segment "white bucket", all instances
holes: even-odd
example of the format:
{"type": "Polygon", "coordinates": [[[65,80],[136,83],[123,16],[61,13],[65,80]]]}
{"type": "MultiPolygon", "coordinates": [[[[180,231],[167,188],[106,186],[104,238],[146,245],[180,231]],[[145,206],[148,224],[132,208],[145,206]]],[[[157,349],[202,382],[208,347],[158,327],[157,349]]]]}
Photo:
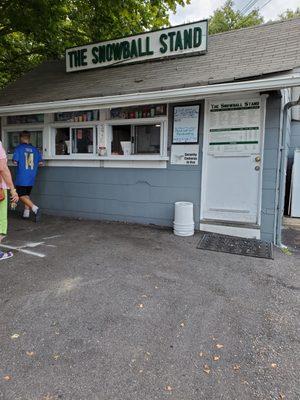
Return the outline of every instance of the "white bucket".
{"type": "Polygon", "coordinates": [[[124,156],[125,155],[131,155],[131,142],[129,141],[120,141],[124,156]]]}
{"type": "Polygon", "coordinates": [[[174,234],[180,236],[190,236],[194,235],[194,230],[193,207],[193,203],[187,202],[176,202],[175,205],[174,231],[174,234]]]}

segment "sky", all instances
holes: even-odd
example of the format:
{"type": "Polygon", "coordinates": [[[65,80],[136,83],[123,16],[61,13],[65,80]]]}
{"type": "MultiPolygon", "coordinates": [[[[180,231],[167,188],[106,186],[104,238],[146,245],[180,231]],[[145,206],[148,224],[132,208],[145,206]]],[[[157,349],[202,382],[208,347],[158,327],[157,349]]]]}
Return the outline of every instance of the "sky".
{"type": "MultiPolygon", "coordinates": [[[[170,20],[172,25],[176,25],[180,24],[194,21],[208,18],[213,12],[217,8],[221,7],[225,2],[225,0],[191,0],[191,4],[183,8],[179,6],[176,15],[171,15],[170,20]]],[[[261,8],[260,12],[263,16],[266,22],[272,19],[276,19],[276,17],[287,9],[295,10],[300,4],[299,0],[272,0],[264,7],[262,7],[269,0],[257,0],[256,7],[261,8]]],[[[241,10],[247,4],[251,1],[249,0],[235,0],[235,7],[241,10]]]]}

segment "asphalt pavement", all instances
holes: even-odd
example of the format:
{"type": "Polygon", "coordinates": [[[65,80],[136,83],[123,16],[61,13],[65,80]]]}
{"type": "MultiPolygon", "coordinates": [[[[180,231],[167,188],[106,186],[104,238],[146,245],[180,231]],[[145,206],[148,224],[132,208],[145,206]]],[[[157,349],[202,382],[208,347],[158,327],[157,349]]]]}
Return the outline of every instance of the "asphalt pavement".
{"type": "Polygon", "coordinates": [[[10,230],[4,246],[15,249],[15,257],[0,263],[0,400],[153,400],[157,399],[196,400],[300,400],[299,380],[299,302],[300,286],[299,277],[300,255],[295,244],[292,254],[275,249],[275,260],[267,260],[200,250],[196,248],[200,234],[187,238],[175,237],[170,230],[135,225],[43,217],[41,224],[10,217],[10,230]]]}

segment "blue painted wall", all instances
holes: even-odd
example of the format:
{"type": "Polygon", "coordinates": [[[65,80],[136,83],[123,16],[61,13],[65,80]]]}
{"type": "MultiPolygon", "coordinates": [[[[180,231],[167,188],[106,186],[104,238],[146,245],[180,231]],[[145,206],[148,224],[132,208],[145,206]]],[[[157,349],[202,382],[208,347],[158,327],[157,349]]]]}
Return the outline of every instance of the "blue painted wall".
{"type": "MultiPolygon", "coordinates": [[[[169,226],[173,224],[174,206],[175,201],[191,201],[194,205],[195,222],[199,225],[201,182],[202,153],[199,151],[199,166],[177,166],[168,164],[167,169],[103,168],[55,167],[41,169],[39,173],[33,194],[36,202],[48,213],[76,217],[123,221],[169,226]]],[[[203,102],[196,102],[201,105],[200,130],[200,145],[202,149],[203,139],[203,102]]],[[[170,139],[172,126],[170,115],[169,134],[170,139]]]]}
{"type": "Polygon", "coordinates": [[[35,191],[36,202],[48,213],[87,218],[113,220],[143,223],[151,223],[159,225],[171,225],[174,211],[174,202],[183,200],[193,202],[195,206],[195,219],[199,221],[200,169],[192,167],[182,168],[169,166],[168,169],[121,169],[99,168],[62,168],[58,167],[44,168],[40,171],[35,191]]]}
{"type": "MultiPolygon", "coordinates": [[[[45,212],[51,214],[85,218],[124,221],[168,226],[172,227],[175,201],[190,201],[194,203],[194,212],[196,227],[199,227],[200,212],[201,178],[203,131],[203,104],[201,110],[199,166],[173,166],[169,164],[167,169],[134,169],[126,168],[122,169],[98,168],[60,167],[44,168],[40,170],[33,195],[36,202],[41,205],[45,212]]],[[[262,200],[262,239],[272,241],[274,228],[276,172],[280,123],[280,97],[276,95],[268,98],[267,105],[262,200]]],[[[170,122],[170,136],[172,127],[170,122]]]]}
{"type": "Polygon", "coordinates": [[[281,95],[275,94],[267,98],[267,104],[265,130],[265,140],[264,153],[263,174],[262,197],[261,224],[261,236],[263,240],[272,241],[274,240],[274,235],[276,212],[276,186],[277,168],[279,148],[281,104],[281,95]]]}

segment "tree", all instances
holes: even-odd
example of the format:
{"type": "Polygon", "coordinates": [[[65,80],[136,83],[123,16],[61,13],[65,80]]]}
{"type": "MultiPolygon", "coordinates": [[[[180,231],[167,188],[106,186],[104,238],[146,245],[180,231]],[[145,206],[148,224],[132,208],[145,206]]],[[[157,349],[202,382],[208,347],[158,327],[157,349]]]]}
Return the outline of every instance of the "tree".
{"type": "Polygon", "coordinates": [[[285,20],[297,17],[300,17],[300,9],[299,7],[294,11],[288,9],[283,13],[279,15],[280,20],[285,20]]]}
{"type": "Polygon", "coordinates": [[[65,48],[92,42],[138,33],[142,31],[160,28],[169,25],[169,12],[175,12],[178,5],[184,6],[191,0],[25,0],[0,0],[0,87],[5,85],[44,60],[63,57],[65,48]]]}
{"type": "Polygon", "coordinates": [[[209,18],[209,33],[212,34],[223,32],[246,27],[257,25],[263,23],[263,17],[260,15],[258,10],[251,11],[248,15],[244,15],[239,11],[235,11],[233,7],[235,3],[231,0],[227,0],[225,4],[220,8],[214,11],[213,15],[209,18]]]}

